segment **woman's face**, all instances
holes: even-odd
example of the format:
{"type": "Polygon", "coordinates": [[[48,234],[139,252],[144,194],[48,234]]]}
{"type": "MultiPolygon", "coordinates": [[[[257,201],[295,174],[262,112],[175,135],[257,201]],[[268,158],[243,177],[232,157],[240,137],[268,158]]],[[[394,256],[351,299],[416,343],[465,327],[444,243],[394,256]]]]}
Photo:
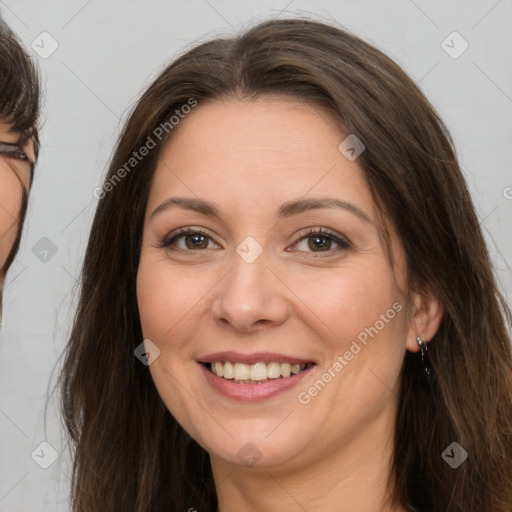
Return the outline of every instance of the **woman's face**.
{"type": "Polygon", "coordinates": [[[180,124],[162,152],[149,195],[137,281],[139,311],[148,353],[156,346],[160,352],[149,368],[160,396],[176,419],[216,460],[238,464],[288,467],[305,464],[348,448],[357,437],[381,441],[392,434],[401,366],[406,348],[414,350],[416,334],[406,297],[404,255],[392,231],[393,269],[381,243],[375,207],[357,160],[351,161],[337,148],[346,137],[326,114],[293,100],[266,97],[255,100],[201,103],[180,124]]]}
{"type": "Polygon", "coordinates": [[[30,188],[31,168],[35,159],[33,142],[30,141],[20,144],[20,135],[10,131],[8,125],[0,123],[0,268],[3,266],[17,237],[20,228],[19,223],[19,217],[22,201],[22,190],[30,188]]]}

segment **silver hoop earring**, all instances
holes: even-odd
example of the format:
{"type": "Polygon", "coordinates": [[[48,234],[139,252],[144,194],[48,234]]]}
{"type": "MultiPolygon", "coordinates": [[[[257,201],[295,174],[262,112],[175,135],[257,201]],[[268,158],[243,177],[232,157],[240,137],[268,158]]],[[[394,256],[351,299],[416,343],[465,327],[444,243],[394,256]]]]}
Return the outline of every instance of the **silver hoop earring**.
{"type": "Polygon", "coordinates": [[[427,348],[427,343],[422,340],[419,336],[416,339],[420,348],[421,356],[422,363],[425,371],[428,377],[430,377],[431,370],[427,348]]]}

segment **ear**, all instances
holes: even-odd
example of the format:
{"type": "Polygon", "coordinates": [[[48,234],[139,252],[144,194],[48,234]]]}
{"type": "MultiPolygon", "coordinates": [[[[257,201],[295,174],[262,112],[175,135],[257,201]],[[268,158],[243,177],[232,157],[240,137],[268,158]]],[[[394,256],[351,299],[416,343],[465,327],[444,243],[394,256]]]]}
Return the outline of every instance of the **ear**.
{"type": "Polygon", "coordinates": [[[412,352],[419,352],[419,346],[416,338],[420,337],[423,341],[428,342],[432,339],[439,329],[443,315],[443,307],[435,296],[428,291],[418,292],[416,291],[412,293],[410,304],[410,320],[406,343],[406,349],[412,352]]]}

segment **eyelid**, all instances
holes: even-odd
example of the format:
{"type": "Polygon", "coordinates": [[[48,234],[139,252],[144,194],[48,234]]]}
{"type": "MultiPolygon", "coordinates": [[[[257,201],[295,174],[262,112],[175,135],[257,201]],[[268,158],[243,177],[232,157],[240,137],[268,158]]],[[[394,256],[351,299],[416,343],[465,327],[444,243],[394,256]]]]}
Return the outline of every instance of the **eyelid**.
{"type": "Polygon", "coordinates": [[[297,236],[300,236],[300,240],[316,234],[320,234],[324,236],[333,238],[335,240],[339,240],[341,243],[350,244],[349,240],[345,236],[338,233],[327,228],[319,226],[315,226],[313,227],[309,227],[305,228],[298,233],[297,236]]]}

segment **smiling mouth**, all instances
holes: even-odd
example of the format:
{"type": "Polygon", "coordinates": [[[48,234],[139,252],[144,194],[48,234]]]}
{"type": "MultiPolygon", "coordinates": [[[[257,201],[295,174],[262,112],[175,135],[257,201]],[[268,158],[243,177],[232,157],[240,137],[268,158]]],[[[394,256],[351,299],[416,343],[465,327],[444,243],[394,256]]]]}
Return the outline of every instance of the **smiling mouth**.
{"type": "Polygon", "coordinates": [[[261,361],[251,365],[243,363],[234,363],[227,361],[221,362],[217,361],[215,362],[205,363],[206,368],[212,373],[217,376],[235,383],[244,384],[256,384],[263,383],[285,378],[289,378],[299,374],[311,367],[314,363],[293,364],[274,361],[267,363],[261,361]]]}

